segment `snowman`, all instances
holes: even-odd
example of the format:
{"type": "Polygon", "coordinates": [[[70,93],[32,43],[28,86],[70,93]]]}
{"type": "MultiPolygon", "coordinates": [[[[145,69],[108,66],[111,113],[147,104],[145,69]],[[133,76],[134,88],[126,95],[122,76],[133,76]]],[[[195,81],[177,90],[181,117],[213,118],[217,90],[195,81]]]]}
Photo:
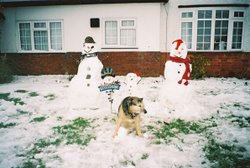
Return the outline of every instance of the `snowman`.
{"type": "Polygon", "coordinates": [[[98,109],[98,106],[100,98],[100,92],[98,88],[99,83],[100,85],[101,79],[101,71],[103,67],[103,65],[99,59],[98,58],[97,50],[96,50],[95,46],[95,42],[93,38],[89,36],[87,36],[83,44],[83,49],[81,57],[81,61],[78,67],[78,70],[77,75],[75,75],[72,79],[70,83],[69,90],[69,94],[70,104],[72,109],[87,109],[85,108],[94,109],[98,109]]]}
{"type": "Polygon", "coordinates": [[[127,74],[126,77],[126,84],[127,92],[129,96],[133,96],[142,97],[141,92],[140,94],[138,84],[141,80],[141,78],[138,73],[133,73],[131,72],[127,74]]]}
{"type": "Polygon", "coordinates": [[[164,75],[165,81],[164,79],[162,87],[160,90],[160,100],[163,104],[164,105],[172,111],[179,111],[183,112],[188,108],[188,104],[190,101],[191,97],[190,93],[190,89],[191,89],[189,84],[191,69],[190,59],[187,55],[187,48],[184,42],[180,39],[173,41],[170,50],[170,55],[169,60],[166,61],[164,71],[164,75]]]}

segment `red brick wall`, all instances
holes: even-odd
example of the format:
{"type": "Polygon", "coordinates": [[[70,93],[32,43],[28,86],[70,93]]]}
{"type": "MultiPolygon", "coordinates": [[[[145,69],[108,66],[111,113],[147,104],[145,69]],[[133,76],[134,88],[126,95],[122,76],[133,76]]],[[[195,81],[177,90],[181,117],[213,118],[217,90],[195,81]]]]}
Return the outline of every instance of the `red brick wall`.
{"type": "MultiPolygon", "coordinates": [[[[79,52],[75,52],[71,53],[52,53],[54,54],[41,53],[37,54],[33,53],[17,53],[7,54],[8,61],[12,68],[14,73],[18,75],[30,75],[53,74],[76,74],[79,62],[80,54],[79,52]]],[[[158,76],[163,74],[165,61],[168,59],[168,53],[152,52],[99,52],[99,57],[105,67],[111,67],[117,75],[125,75],[129,72],[137,71],[143,76],[158,76]]],[[[207,66],[207,75],[215,77],[227,77],[250,78],[250,53],[242,52],[213,52],[199,53],[188,53],[197,56],[202,55],[207,58],[210,63],[210,66],[207,66]]],[[[0,54],[1,56],[5,54],[0,54]]]]}
{"type": "Polygon", "coordinates": [[[244,52],[205,52],[203,53],[188,53],[196,56],[200,55],[205,56],[208,61],[210,62],[210,65],[206,67],[207,72],[207,76],[218,77],[231,77],[246,78],[250,78],[250,53],[244,52]]]}

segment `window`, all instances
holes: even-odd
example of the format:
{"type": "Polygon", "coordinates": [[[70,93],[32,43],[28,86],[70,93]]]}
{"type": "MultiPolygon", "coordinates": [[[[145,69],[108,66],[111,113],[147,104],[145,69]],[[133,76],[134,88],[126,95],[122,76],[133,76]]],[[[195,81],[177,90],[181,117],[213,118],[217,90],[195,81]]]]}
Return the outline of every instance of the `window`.
{"type": "Polygon", "coordinates": [[[183,20],[181,24],[181,38],[186,44],[188,49],[191,49],[192,47],[192,36],[193,24],[191,20],[189,20],[193,18],[193,12],[183,12],[181,16],[182,20],[183,20]]]}
{"type": "Polygon", "coordinates": [[[105,46],[110,47],[135,47],[136,45],[136,23],[134,19],[125,19],[121,20],[106,20],[104,21],[105,29],[104,37],[105,41],[105,46]]]}
{"type": "Polygon", "coordinates": [[[18,23],[19,32],[20,46],[20,50],[23,51],[58,51],[62,50],[62,23],[59,21],[54,22],[50,21],[38,21],[36,22],[22,22],[18,23]]]}
{"type": "Polygon", "coordinates": [[[244,25],[244,10],[239,11],[231,9],[225,9],[211,9],[207,10],[191,9],[187,9],[190,11],[183,11],[180,16],[181,16],[181,28],[180,32],[181,34],[181,38],[186,42],[188,49],[201,51],[212,50],[216,51],[233,50],[241,50],[242,48],[243,31],[244,25]]]}
{"type": "Polygon", "coordinates": [[[232,49],[241,49],[242,41],[243,26],[243,22],[237,21],[233,23],[233,29],[232,44],[232,49]]]}
{"type": "Polygon", "coordinates": [[[185,41],[186,44],[188,49],[191,49],[192,47],[192,22],[182,22],[181,25],[181,37],[183,41],[185,41]]]}
{"type": "Polygon", "coordinates": [[[197,35],[197,50],[210,50],[211,44],[211,26],[212,20],[211,22],[212,15],[212,11],[210,10],[200,10],[202,11],[198,11],[198,18],[197,35]]]}
{"type": "Polygon", "coordinates": [[[217,10],[216,13],[215,27],[214,42],[214,50],[225,50],[227,49],[227,45],[228,39],[227,40],[228,34],[228,25],[229,11],[227,10],[217,10]]]}

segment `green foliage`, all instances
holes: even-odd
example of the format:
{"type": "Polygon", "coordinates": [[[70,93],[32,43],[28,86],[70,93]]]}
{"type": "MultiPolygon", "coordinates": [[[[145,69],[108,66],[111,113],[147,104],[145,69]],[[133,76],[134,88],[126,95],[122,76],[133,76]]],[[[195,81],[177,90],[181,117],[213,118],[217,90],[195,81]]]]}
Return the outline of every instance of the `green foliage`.
{"type": "Polygon", "coordinates": [[[7,128],[16,126],[16,123],[12,123],[4,124],[2,121],[0,124],[0,129],[3,128],[7,128]]]}
{"type": "Polygon", "coordinates": [[[141,158],[142,160],[146,160],[149,156],[149,154],[148,153],[144,153],[141,158]]]}
{"type": "Polygon", "coordinates": [[[246,127],[250,127],[250,117],[237,116],[233,115],[230,117],[232,117],[231,121],[234,123],[238,123],[238,125],[242,128],[246,127]]]}
{"type": "Polygon", "coordinates": [[[53,94],[50,94],[45,96],[43,97],[49,100],[53,100],[57,97],[53,94]]]}
{"type": "Polygon", "coordinates": [[[249,163],[249,158],[243,158],[242,152],[246,151],[246,149],[242,147],[238,147],[233,144],[225,144],[216,142],[214,139],[209,139],[207,144],[203,149],[208,160],[212,162],[214,164],[210,167],[215,168],[227,168],[240,167],[238,166],[242,164],[241,163],[248,160],[249,163]]]}
{"type": "Polygon", "coordinates": [[[18,167],[19,168],[45,168],[46,167],[44,162],[40,159],[29,159],[29,160],[23,163],[22,166],[18,167]]]}
{"type": "Polygon", "coordinates": [[[30,97],[35,97],[39,95],[37,92],[32,92],[30,93],[29,94],[30,97]]]}
{"type": "Polygon", "coordinates": [[[45,118],[47,117],[41,116],[43,117],[37,117],[32,119],[31,122],[41,122],[47,119],[45,118]]]}
{"type": "Polygon", "coordinates": [[[10,93],[0,93],[0,99],[2,99],[6,101],[14,102],[15,106],[17,104],[24,105],[25,103],[19,98],[14,98],[10,97],[10,93]]]}
{"type": "Polygon", "coordinates": [[[17,90],[14,92],[21,93],[27,93],[29,91],[23,90],[19,89],[21,90],[17,90]]]}
{"type": "Polygon", "coordinates": [[[55,127],[54,128],[54,129],[56,133],[61,135],[61,139],[63,139],[66,144],[76,144],[80,145],[85,146],[93,139],[95,139],[95,137],[94,136],[87,133],[86,134],[86,130],[89,126],[90,128],[90,122],[87,120],[79,117],[79,118],[76,119],[72,121],[72,123],[66,125],[55,127]]]}
{"type": "MultiPolygon", "coordinates": [[[[153,128],[155,127],[149,126],[148,125],[148,129],[151,130],[156,137],[157,138],[165,141],[165,143],[168,143],[170,140],[170,138],[175,137],[179,134],[181,133],[185,134],[198,133],[202,133],[205,129],[205,128],[194,122],[185,121],[180,119],[177,119],[173,121],[170,123],[160,125],[162,126],[158,129],[153,128]]],[[[158,140],[158,141],[155,142],[158,144],[162,143],[158,140]]]]}
{"type": "MultiPolygon", "coordinates": [[[[54,134],[53,134],[47,138],[40,139],[35,142],[28,151],[24,151],[24,152],[17,155],[19,157],[23,157],[25,161],[20,168],[37,168],[37,167],[41,168],[45,168],[45,164],[42,158],[36,158],[35,156],[45,151],[45,149],[51,146],[58,146],[64,144],[77,144],[82,146],[86,146],[91,140],[96,138],[94,136],[87,133],[86,129],[90,127],[90,123],[88,120],[81,118],[77,118],[68,124],[52,128],[54,129],[54,134]]],[[[45,119],[45,117],[39,117],[32,120],[36,120],[40,121],[45,119]]],[[[61,159],[57,156],[54,156],[58,159],[61,159]]]]}
{"type": "Polygon", "coordinates": [[[4,83],[8,83],[12,81],[13,79],[13,74],[11,69],[7,62],[7,60],[6,56],[0,56],[0,84],[4,83]]]}
{"type": "Polygon", "coordinates": [[[194,79],[201,79],[205,77],[206,77],[206,66],[209,66],[210,65],[209,61],[205,58],[206,57],[201,55],[193,56],[192,54],[191,59],[192,68],[191,77],[194,79]]]}

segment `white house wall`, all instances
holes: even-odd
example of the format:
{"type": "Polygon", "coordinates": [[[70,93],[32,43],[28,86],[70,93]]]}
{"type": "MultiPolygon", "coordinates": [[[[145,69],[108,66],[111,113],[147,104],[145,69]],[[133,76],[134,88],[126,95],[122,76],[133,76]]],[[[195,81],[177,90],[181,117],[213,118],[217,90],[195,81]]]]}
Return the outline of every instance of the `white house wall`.
{"type": "MultiPolygon", "coordinates": [[[[180,31],[180,27],[181,11],[185,10],[210,9],[219,9],[240,10],[246,10],[245,15],[244,20],[245,18],[244,27],[244,33],[242,51],[246,52],[250,52],[250,7],[214,7],[208,8],[210,7],[202,8],[178,8],[179,5],[191,5],[214,4],[249,4],[250,6],[250,0],[168,0],[170,1],[166,4],[167,12],[167,36],[166,34],[167,39],[166,41],[167,49],[168,53],[172,42],[172,41],[181,37],[180,31]]],[[[197,39],[193,39],[193,43],[195,43],[197,39]]]]}
{"type": "MultiPolygon", "coordinates": [[[[138,4],[116,4],[94,5],[74,5],[62,6],[28,7],[5,8],[4,13],[6,20],[1,24],[2,28],[2,39],[4,39],[4,44],[2,41],[1,52],[18,52],[17,43],[18,43],[17,28],[17,23],[20,21],[24,21],[55,20],[63,20],[63,52],[71,52],[81,51],[84,38],[89,35],[94,38],[100,51],[117,51],[112,49],[101,49],[103,46],[103,20],[109,18],[115,19],[130,18],[136,18],[137,48],[139,49],[129,49],[132,51],[157,51],[164,50],[166,33],[164,26],[161,22],[165,22],[166,18],[161,17],[166,17],[162,11],[165,8],[159,3],[152,3],[138,4]],[[90,28],[90,18],[100,18],[100,28],[90,28]]],[[[118,51],[122,51],[125,49],[120,49],[118,51]]]]}

